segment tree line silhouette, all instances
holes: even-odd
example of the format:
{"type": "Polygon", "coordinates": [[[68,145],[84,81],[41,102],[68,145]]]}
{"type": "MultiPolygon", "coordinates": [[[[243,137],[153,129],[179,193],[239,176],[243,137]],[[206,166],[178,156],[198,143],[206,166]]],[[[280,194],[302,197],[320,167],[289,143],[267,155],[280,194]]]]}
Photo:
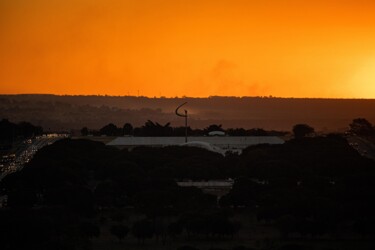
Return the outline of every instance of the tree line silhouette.
{"type": "MultiPolygon", "coordinates": [[[[258,223],[272,227],[280,232],[281,242],[286,242],[291,239],[318,239],[322,237],[336,239],[348,234],[359,239],[372,239],[375,235],[375,205],[374,192],[375,162],[362,156],[350,146],[342,135],[310,136],[311,132],[304,127],[304,136],[298,136],[282,145],[260,145],[248,147],[240,154],[229,153],[225,156],[199,148],[175,146],[161,148],[141,147],[129,151],[116,149],[95,141],[64,139],[40,150],[30,162],[21,171],[8,175],[0,184],[1,195],[7,195],[7,202],[0,212],[0,241],[3,249],[91,249],[93,238],[100,237],[106,229],[121,242],[135,240],[141,245],[153,240],[154,244],[166,244],[171,241],[189,242],[194,240],[219,241],[225,239],[230,240],[245,232],[246,228],[258,226],[251,222],[235,219],[238,214],[254,215],[258,223]],[[176,184],[177,180],[208,180],[230,178],[234,180],[232,189],[218,200],[216,196],[206,193],[196,187],[181,187],[176,184]]],[[[363,120],[352,120],[351,133],[362,133],[369,128],[363,120]]]]}
{"type": "MultiPolygon", "coordinates": [[[[170,122],[163,124],[149,120],[141,127],[134,127],[129,123],[125,123],[122,127],[118,127],[114,124],[110,123],[104,126],[98,130],[90,129],[84,126],[80,131],[82,136],[94,135],[95,136],[152,136],[185,136],[185,127],[172,127],[170,122]]],[[[226,132],[227,135],[232,136],[281,136],[286,134],[289,132],[281,131],[275,131],[273,130],[269,131],[259,128],[248,129],[240,128],[232,128],[224,129],[221,124],[212,124],[207,127],[202,129],[193,129],[190,127],[188,127],[188,134],[191,136],[201,136],[208,135],[209,132],[216,131],[221,131],[226,132]]]]}

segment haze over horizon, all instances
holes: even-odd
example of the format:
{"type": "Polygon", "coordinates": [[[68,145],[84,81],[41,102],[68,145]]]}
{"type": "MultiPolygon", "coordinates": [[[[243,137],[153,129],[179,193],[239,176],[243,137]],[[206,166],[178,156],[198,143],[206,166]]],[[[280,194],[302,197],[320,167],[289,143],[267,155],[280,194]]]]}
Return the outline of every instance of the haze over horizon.
{"type": "Polygon", "coordinates": [[[63,96],[70,97],[89,97],[93,96],[98,97],[112,97],[127,98],[125,97],[134,98],[138,98],[161,99],[187,99],[185,98],[194,99],[199,99],[222,98],[260,98],[291,99],[304,99],[308,100],[311,99],[334,100],[375,100],[375,98],[349,97],[350,98],[342,97],[300,97],[284,96],[286,97],[268,95],[260,96],[262,95],[253,96],[247,95],[249,96],[243,96],[221,95],[197,96],[188,96],[184,95],[178,96],[155,96],[157,95],[151,96],[141,95],[141,93],[138,95],[112,95],[104,93],[102,94],[65,94],[43,93],[19,93],[1,94],[0,92],[0,96],[50,96],[65,97],[63,96]]]}
{"type": "Polygon", "coordinates": [[[96,95],[164,97],[253,96],[267,96],[305,98],[375,98],[375,1],[334,0],[302,1],[290,0],[282,1],[208,0],[204,1],[160,0],[133,1],[129,0],[57,0],[53,1],[41,0],[0,0],[0,94],[36,93],[64,95],[96,95]]]}

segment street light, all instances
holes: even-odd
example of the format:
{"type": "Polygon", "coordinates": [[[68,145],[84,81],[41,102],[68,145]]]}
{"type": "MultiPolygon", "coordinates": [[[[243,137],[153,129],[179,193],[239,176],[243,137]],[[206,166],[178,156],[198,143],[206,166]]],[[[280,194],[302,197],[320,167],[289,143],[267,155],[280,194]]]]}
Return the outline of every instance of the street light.
{"type": "Polygon", "coordinates": [[[186,110],[184,110],[184,114],[181,114],[177,111],[184,105],[188,103],[186,102],[180,105],[176,108],[175,112],[177,116],[184,117],[185,119],[185,143],[187,143],[188,129],[187,119],[188,117],[188,111],[186,110]]]}

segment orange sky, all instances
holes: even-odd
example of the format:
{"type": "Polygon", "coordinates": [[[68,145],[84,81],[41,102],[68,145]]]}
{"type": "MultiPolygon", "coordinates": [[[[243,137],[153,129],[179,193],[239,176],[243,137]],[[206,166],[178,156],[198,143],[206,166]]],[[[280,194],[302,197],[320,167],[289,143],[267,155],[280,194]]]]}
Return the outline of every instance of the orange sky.
{"type": "Polygon", "coordinates": [[[136,95],[155,96],[208,96],[213,95],[303,97],[364,98],[375,98],[375,1],[371,0],[278,0],[189,0],[0,0],[0,94],[25,93],[136,95]]]}

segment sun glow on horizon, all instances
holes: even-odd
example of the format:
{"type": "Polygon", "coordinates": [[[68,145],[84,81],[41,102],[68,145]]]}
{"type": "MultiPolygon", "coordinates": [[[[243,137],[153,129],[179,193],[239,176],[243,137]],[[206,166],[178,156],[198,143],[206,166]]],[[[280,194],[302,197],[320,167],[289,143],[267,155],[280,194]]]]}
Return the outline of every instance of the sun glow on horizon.
{"type": "Polygon", "coordinates": [[[353,75],[352,79],[351,80],[352,85],[355,86],[355,92],[354,94],[361,97],[362,98],[371,98],[373,99],[375,95],[375,60],[367,60],[369,61],[363,63],[353,75]]]}

